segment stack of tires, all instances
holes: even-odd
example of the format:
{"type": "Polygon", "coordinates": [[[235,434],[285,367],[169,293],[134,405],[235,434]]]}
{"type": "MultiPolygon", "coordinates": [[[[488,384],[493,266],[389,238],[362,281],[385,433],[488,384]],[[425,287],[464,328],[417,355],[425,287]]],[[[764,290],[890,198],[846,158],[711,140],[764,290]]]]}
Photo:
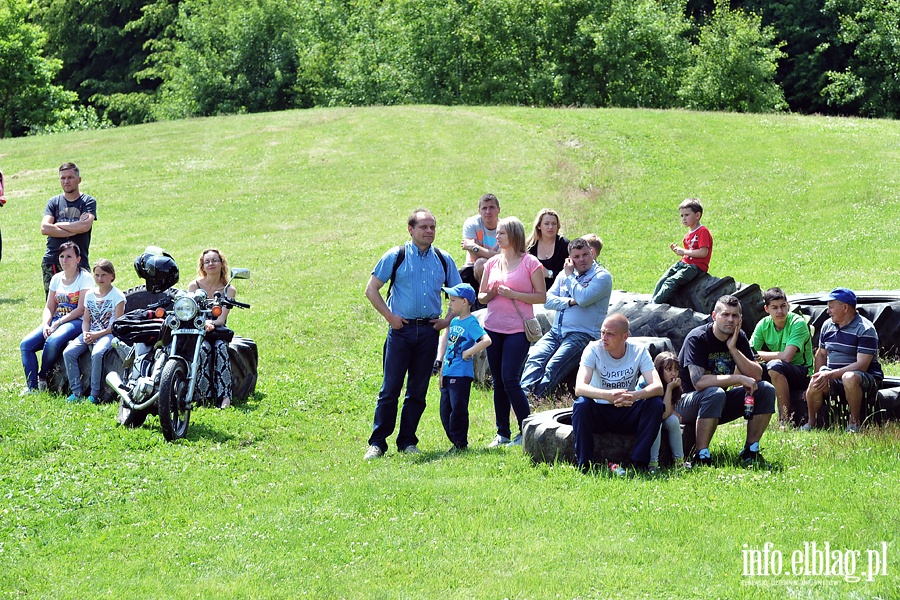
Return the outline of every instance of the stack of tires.
{"type": "MultiPolygon", "coordinates": [[[[900,356],[900,295],[896,292],[874,291],[857,292],[857,309],[860,314],[870,320],[874,325],[878,334],[880,355],[895,358],[900,356]]],[[[814,295],[796,295],[789,298],[792,309],[807,317],[814,330],[813,337],[813,347],[817,346],[822,325],[829,317],[827,313],[827,301],[819,299],[828,293],[822,292],[814,295]]]]}

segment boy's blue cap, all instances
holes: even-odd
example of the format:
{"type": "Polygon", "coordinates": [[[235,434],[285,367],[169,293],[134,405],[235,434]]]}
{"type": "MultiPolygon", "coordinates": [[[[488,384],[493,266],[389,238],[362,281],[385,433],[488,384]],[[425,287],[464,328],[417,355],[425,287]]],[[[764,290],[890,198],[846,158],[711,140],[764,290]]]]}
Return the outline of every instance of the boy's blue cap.
{"type": "Polygon", "coordinates": [[[825,301],[835,300],[843,302],[849,305],[856,306],[857,304],[857,299],[855,294],[852,290],[845,288],[836,288],[828,294],[819,298],[820,300],[825,301]]]}
{"type": "Polygon", "coordinates": [[[470,285],[465,283],[461,283],[451,287],[442,287],[442,290],[450,296],[460,297],[466,299],[470,305],[474,305],[476,301],[476,296],[474,288],[470,285]]]}

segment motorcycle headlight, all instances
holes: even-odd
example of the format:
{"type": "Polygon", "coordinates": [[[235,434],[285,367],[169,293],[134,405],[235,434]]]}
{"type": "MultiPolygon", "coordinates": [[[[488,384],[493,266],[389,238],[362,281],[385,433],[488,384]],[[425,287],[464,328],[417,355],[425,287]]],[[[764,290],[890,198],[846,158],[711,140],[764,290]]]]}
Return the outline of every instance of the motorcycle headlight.
{"type": "Polygon", "coordinates": [[[175,314],[182,322],[191,320],[198,312],[198,307],[195,301],[189,297],[181,297],[175,301],[173,310],[175,314]]]}

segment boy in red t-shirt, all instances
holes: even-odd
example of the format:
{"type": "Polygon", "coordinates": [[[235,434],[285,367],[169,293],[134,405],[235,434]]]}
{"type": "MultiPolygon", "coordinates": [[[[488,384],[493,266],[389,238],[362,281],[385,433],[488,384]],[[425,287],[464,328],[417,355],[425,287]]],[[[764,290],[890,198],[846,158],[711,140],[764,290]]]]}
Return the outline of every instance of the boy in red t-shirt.
{"type": "Polygon", "coordinates": [[[699,200],[694,198],[690,198],[683,201],[679,206],[679,210],[682,222],[689,230],[683,239],[683,248],[670,243],[670,249],[676,254],[682,257],[680,261],[671,266],[659,280],[653,293],[652,302],[659,303],[667,303],[677,290],[698,276],[701,272],[708,272],[713,243],[712,235],[707,228],[700,223],[703,210],[699,200]]]}

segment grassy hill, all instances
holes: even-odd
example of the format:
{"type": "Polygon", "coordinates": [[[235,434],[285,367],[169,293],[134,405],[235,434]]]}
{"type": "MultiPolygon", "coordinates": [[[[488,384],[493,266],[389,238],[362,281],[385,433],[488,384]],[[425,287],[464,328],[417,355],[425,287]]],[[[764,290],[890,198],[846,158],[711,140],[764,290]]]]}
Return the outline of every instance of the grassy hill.
{"type": "MultiPolygon", "coordinates": [[[[845,287],[896,289],[899,124],[887,121],[654,111],[404,107],[318,110],[182,121],[119,129],[0,141],[0,167],[6,176],[8,205],[0,211],[4,248],[0,273],[0,532],[0,588],[8,597],[296,597],[453,598],[620,597],[892,597],[900,593],[895,545],[898,430],[892,427],[851,438],[835,433],[768,432],[762,447],[774,469],[748,472],[735,466],[743,435],[739,427],[721,427],[712,445],[718,468],[642,481],[583,477],[568,467],[533,466],[521,454],[476,452],[446,459],[434,385],[419,433],[425,455],[415,460],[393,453],[374,464],[362,463],[380,379],[380,355],[385,325],[361,293],[375,261],[388,247],[406,240],[405,217],[418,205],[430,208],[438,219],[437,243],[461,260],[460,227],[487,190],[501,198],[503,216],[517,215],[529,226],[540,207],[553,206],[562,216],[564,234],[598,233],[617,289],[647,292],[675,258],[666,246],[684,236],[675,207],[688,195],[703,199],[705,223],[716,236],[711,273],[798,293],[845,287]],[[99,199],[90,257],[112,259],[121,289],[139,284],[130,263],[148,244],[162,245],[176,258],[187,283],[201,248],[220,247],[233,266],[252,268],[252,280],[238,282],[238,297],[254,309],[233,313],[228,324],[260,345],[258,396],[230,411],[196,410],[187,441],[164,444],[155,417],[135,432],[115,426],[115,406],[68,406],[58,397],[18,398],[24,380],[16,345],[39,322],[43,299],[39,266],[44,244],[38,228],[46,199],[58,192],[57,165],[71,159],[82,167],[82,190],[99,199]],[[866,569],[867,551],[888,542],[888,574],[850,582],[839,576],[744,577],[743,552],[770,542],[783,553],[789,574],[791,552],[809,542],[862,552],[856,574],[866,569]]],[[[473,392],[470,444],[482,448],[493,435],[490,393],[473,392]]]]}

